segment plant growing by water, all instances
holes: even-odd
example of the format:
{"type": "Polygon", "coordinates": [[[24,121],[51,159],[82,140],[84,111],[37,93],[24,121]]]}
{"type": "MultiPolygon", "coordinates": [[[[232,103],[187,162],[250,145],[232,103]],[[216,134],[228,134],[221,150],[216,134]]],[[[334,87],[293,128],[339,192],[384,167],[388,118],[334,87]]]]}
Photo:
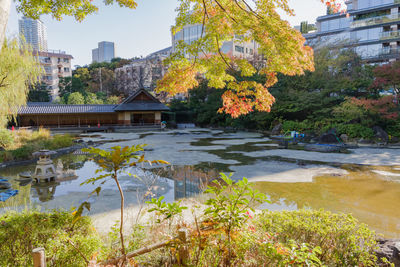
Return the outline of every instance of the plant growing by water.
{"type": "MultiPolygon", "coordinates": [[[[123,147],[119,146],[112,147],[110,150],[106,150],[92,147],[83,150],[84,152],[88,152],[93,156],[92,159],[99,167],[96,171],[97,177],[91,178],[82,183],[81,185],[86,184],[95,184],[96,182],[100,182],[100,184],[91,194],[97,193],[98,196],[101,191],[102,187],[101,187],[109,178],[113,180],[118,188],[121,200],[120,207],[120,218],[119,233],[121,248],[121,253],[123,257],[121,264],[122,267],[126,259],[126,251],[123,232],[124,216],[124,194],[118,178],[120,174],[125,172],[127,168],[136,166],[141,163],[158,164],[168,164],[168,162],[161,160],[152,160],[154,161],[145,160],[144,154],[140,155],[139,153],[144,151],[144,145],[130,146],[132,147],[127,146],[123,147]]],[[[75,217],[77,221],[82,214],[84,208],[90,210],[90,203],[84,202],[75,212],[75,217]]]]}
{"type": "Polygon", "coordinates": [[[254,190],[246,178],[235,182],[231,178],[232,174],[227,175],[223,173],[220,173],[223,183],[215,179],[213,187],[211,186],[204,192],[211,195],[205,203],[207,207],[204,212],[208,219],[223,229],[226,235],[228,252],[227,263],[230,264],[231,254],[231,246],[232,232],[234,231],[244,224],[251,216],[249,211],[255,212],[253,206],[256,203],[268,202],[266,195],[254,190]]]}
{"type": "Polygon", "coordinates": [[[158,217],[156,220],[156,223],[161,223],[164,221],[168,221],[169,230],[171,227],[172,221],[174,217],[181,214],[183,210],[187,209],[187,207],[183,206],[180,205],[181,201],[174,202],[170,203],[163,202],[164,196],[162,196],[158,199],[154,198],[150,200],[152,201],[148,201],[145,203],[152,205],[152,207],[148,209],[148,212],[155,212],[158,217]]]}

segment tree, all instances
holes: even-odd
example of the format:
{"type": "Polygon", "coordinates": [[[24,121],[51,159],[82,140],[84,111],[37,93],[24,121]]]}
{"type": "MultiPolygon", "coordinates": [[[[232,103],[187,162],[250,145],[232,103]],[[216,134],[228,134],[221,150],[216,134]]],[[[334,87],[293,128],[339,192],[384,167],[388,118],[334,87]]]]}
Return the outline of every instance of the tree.
{"type": "Polygon", "coordinates": [[[84,84],[80,78],[77,78],[75,75],[71,77],[63,77],[59,78],[59,96],[66,102],[68,102],[68,98],[71,93],[78,92],[82,94],[82,95],[86,94],[85,87],[84,89],[84,84]]]}
{"type": "Polygon", "coordinates": [[[85,104],[103,104],[103,101],[102,100],[97,98],[96,94],[92,93],[88,92],[85,98],[85,104]]]}
{"type": "Polygon", "coordinates": [[[394,93],[399,96],[400,92],[400,62],[398,61],[393,62],[393,63],[375,67],[374,71],[375,79],[373,84],[370,89],[375,89],[379,90],[386,89],[393,89],[394,93]]]}
{"type": "MultiPolygon", "coordinates": [[[[291,27],[288,22],[281,19],[276,9],[281,9],[289,15],[294,15],[286,0],[258,0],[251,3],[247,0],[181,0],[175,27],[171,30],[175,33],[183,29],[186,24],[203,24],[202,31],[199,39],[191,43],[180,42],[177,46],[177,52],[173,53],[166,62],[170,66],[168,72],[158,84],[158,91],[165,91],[172,95],[179,93],[184,93],[198,85],[196,76],[200,74],[208,79],[209,86],[219,89],[228,88],[222,96],[224,106],[218,111],[227,113],[235,118],[254,110],[265,111],[269,112],[275,99],[267,89],[277,82],[277,73],[288,75],[304,74],[305,70],[314,71],[312,48],[304,46],[305,40],[300,33],[291,27]],[[258,45],[258,51],[264,59],[259,70],[245,59],[231,56],[222,52],[221,48],[224,41],[229,41],[234,38],[239,42],[246,42],[255,41],[258,45]],[[231,73],[237,73],[241,76],[248,77],[258,73],[266,76],[266,83],[260,83],[256,81],[240,81],[231,73]]],[[[332,6],[333,1],[327,1],[327,5],[337,11],[337,6],[332,6]]]]}
{"type": "Polygon", "coordinates": [[[71,93],[68,97],[68,101],[67,103],[71,105],[78,105],[85,104],[85,100],[82,94],[78,92],[73,92],[75,93],[71,93]]]}
{"type": "Polygon", "coordinates": [[[47,90],[47,86],[46,84],[42,82],[43,83],[38,83],[34,86],[30,88],[28,95],[28,102],[50,102],[50,98],[51,99],[49,90],[47,90]]]}
{"type": "Polygon", "coordinates": [[[119,104],[121,101],[120,97],[116,96],[111,96],[107,98],[105,102],[105,104],[119,104]]]}
{"type": "Polygon", "coordinates": [[[40,66],[37,58],[32,55],[32,51],[29,50],[15,38],[11,40],[5,40],[0,56],[0,127],[5,126],[8,120],[16,115],[18,108],[26,103],[28,90],[28,86],[37,83],[41,74],[43,73],[43,69],[40,66]]]}

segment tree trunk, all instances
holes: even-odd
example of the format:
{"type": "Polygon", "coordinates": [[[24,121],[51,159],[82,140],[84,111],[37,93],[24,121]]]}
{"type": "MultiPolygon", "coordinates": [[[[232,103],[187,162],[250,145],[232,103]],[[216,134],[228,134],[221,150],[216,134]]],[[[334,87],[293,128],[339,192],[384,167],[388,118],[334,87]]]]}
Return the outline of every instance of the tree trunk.
{"type": "Polygon", "coordinates": [[[0,0],[0,53],[4,41],[7,23],[8,21],[10,10],[11,0],[0,0]]]}

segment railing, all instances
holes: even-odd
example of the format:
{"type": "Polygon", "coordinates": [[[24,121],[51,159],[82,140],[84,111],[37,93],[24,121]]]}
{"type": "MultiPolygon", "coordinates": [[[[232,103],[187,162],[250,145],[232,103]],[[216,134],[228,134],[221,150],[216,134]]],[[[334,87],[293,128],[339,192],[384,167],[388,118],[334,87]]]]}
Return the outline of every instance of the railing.
{"type": "Polygon", "coordinates": [[[400,31],[398,30],[396,31],[390,31],[382,32],[380,35],[380,39],[382,40],[387,39],[391,39],[400,37],[400,31]]]}
{"type": "Polygon", "coordinates": [[[357,20],[353,21],[350,27],[353,28],[363,27],[368,26],[379,24],[387,23],[396,21],[400,21],[400,17],[399,14],[393,14],[391,15],[385,15],[374,17],[357,20]]]}
{"type": "Polygon", "coordinates": [[[362,55],[362,58],[365,59],[380,59],[396,57],[400,57],[400,49],[398,48],[397,48],[386,47],[379,50],[378,53],[373,54],[369,55],[362,55]]]}

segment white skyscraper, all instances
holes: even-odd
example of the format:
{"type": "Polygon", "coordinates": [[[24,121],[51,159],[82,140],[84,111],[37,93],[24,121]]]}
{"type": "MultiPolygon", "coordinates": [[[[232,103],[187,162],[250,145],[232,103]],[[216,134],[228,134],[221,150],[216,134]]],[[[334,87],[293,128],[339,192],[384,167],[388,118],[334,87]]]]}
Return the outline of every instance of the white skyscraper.
{"type": "Polygon", "coordinates": [[[92,62],[111,62],[112,59],[115,58],[115,50],[114,43],[112,42],[103,41],[98,43],[98,48],[93,49],[92,52],[92,62]]]}
{"type": "Polygon", "coordinates": [[[31,45],[34,50],[41,51],[46,51],[48,50],[47,39],[47,31],[46,27],[43,23],[42,21],[38,20],[30,19],[32,18],[23,17],[23,18],[19,20],[19,32],[21,36],[24,36],[26,42],[31,45]]]}

